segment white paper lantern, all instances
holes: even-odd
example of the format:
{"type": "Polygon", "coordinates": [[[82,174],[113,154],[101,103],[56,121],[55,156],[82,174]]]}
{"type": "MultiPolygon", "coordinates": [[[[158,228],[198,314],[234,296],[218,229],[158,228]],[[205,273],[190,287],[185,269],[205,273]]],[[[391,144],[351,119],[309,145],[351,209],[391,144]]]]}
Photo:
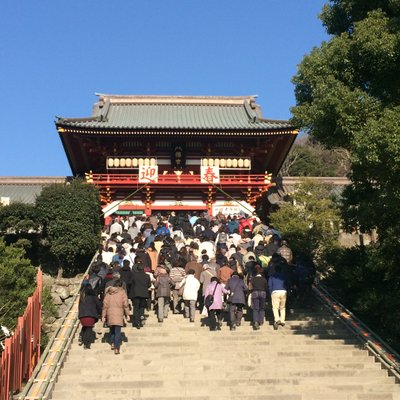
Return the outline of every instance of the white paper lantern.
{"type": "Polygon", "coordinates": [[[138,159],[137,158],[133,158],[132,161],[132,165],[135,169],[138,165],[138,159]]]}
{"type": "Polygon", "coordinates": [[[122,158],[120,160],[120,167],[125,168],[126,164],[125,165],[125,160],[126,159],[122,158]]]}
{"type": "Polygon", "coordinates": [[[210,158],[209,160],[208,158],[208,164],[210,167],[214,166],[214,160],[210,158]]]}
{"type": "Polygon", "coordinates": [[[113,168],[114,166],[114,160],[111,158],[109,158],[108,161],[108,166],[109,168],[113,168]]]}
{"type": "Polygon", "coordinates": [[[232,167],[237,168],[238,166],[238,160],[237,159],[233,159],[232,162],[232,167]]]}
{"type": "Polygon", "coordinates": [[[203,159],[202,162],[203,167],[204,166],[208,166],[208,159],[203,159]]]}
{"type": "Polygon", "coordinates": [[[132,160],[130,158],[126,158],[125,161],[126,167],[129,168],[132,166],[132,160]]]}
{"type": "Polygon", "coordinates": [[[220,166],[221,168],[225,168],[226,164],[226,160],[224,159],[220,159],[220,166]]]}
{"type": "Polygon", "coordinates": [[[250,166],[250,160],[249,159],[245,159],[244,162],[244,167],[249,168],[250,166]]]}
{"type": "Polygon", "coordinates": [[[227,167],[230,168],[232,167],[232,159],[227,159],[226,164],[227,167]]]}
{"type": "Polygon", "coordinates": [[[115,158],[114,161],[114,166],[117,168],[119,168],[120,164],[120,160],[117,158],[115,158]]]}
{"type": "Polygon", "coordinates": [[[143,158],[139,158],[138,163],[139,167],[144,165],[144,159],[143,158]]]}
{"type": "Polygon", "coordinates": [[[238,162],[238,166],[239,168],[243,168],[244,164],[244,160],[243,159],[239,159],[238,162]]]}
{"type": "Polygon", "coordinates": [[[156,166],[157,164],[156,159],[155,158],[151,158],[150,161],[150,165],[152,166],[156,166]]]}

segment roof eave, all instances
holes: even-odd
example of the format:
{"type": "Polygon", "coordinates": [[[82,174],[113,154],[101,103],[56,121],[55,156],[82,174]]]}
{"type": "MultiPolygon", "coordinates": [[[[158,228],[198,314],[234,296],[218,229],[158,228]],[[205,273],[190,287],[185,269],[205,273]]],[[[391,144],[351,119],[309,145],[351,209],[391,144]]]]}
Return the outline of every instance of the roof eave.
{"type": "Polygon", "coordinates": [[[171,135],[175,134],[194,135],[201,135],[205,134],[216,135],[220,134],[227,135],[237,135],[241,134],[250,135],[263,135],[270,136],[284,134],[297,135],[298,131],[291,125],[272,128],[234,128],[230,129],[194,128],[186,128],[178,127],[174,128],[156,127],[140,127],[136,128],[122,127],[93,127],[77,126],[65,124],[56,124],[59,134],[67,133],[115,135],[142,134],[171,135]]]}

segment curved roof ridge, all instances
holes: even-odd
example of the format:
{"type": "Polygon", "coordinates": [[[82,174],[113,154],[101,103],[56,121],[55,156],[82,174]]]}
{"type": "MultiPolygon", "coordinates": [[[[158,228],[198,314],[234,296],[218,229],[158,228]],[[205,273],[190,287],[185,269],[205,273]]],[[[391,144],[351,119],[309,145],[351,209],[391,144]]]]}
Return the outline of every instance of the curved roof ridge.
{"type": "Polygon", "coordinates": [[[256,95],[244,96],[208,96],[162,95],[119,95],[95,93],[99,98],[99,102],[104,102],[108,100],[112,103],[123,103],[132,104],[136,103],[145,104],[212,104],[224,105],[222,104],[231,105],[242,105],[246,102],[255,102],[256,95]]]}

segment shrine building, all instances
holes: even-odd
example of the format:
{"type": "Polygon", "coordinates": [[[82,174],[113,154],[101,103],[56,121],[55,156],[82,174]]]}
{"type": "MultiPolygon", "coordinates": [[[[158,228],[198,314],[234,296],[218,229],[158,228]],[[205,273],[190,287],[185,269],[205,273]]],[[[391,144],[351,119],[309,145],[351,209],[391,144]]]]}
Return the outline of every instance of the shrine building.
{"type": "Polygon", "coordinates": [[[80,118],[57,118],[56,126],[63,144],[73,175],[83,177],[99,189],[105,215],[131,213],[136,214],[184,210],[191,211],[205,211],[214,215],[219,212],[251,214],[260,203],[264,201],[295,139],[298,132],[288,121],[264,119],[254,96],[234,97],[188,96],[147,96],[98,94],[98,101],[94,104],[92,116],[80,118]]]}

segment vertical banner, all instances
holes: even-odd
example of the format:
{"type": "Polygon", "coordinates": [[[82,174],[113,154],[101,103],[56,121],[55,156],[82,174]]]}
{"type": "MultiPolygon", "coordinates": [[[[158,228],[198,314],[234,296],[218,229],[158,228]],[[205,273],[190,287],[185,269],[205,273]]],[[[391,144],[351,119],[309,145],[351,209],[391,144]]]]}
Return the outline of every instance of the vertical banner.
{"type": "Polygon", "coordinates": [[[141,165],[139,168],[139,183],[158,182],[158,166],[147,166],[141,165]]]}
{"type": "Polygon", "coordinates": [[[218,183],[220,182],[220,178],[219,167],[213,167],[201,166],[201,183],[218,183]]]}

